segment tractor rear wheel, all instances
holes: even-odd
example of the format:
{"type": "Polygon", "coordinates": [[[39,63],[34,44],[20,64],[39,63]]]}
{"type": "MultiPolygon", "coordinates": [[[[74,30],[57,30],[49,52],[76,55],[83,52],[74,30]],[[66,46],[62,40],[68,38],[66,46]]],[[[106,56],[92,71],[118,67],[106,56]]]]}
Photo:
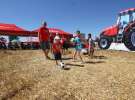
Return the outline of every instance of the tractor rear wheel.
{"type": "Polygon", "coordinates": [[[101,37],[98,43],[99,47],[99,48],[104,49],[108,49],[110,46],[112,42],[109,38],[105,37],[101,37]]]}
{"type": "Polygon", "coordinates": [[[129,50],[134,51],[135,51],[135,30],[130,30],[130,32],[124,34],[124,36],[123,41],[125,45],[129,50]]]}

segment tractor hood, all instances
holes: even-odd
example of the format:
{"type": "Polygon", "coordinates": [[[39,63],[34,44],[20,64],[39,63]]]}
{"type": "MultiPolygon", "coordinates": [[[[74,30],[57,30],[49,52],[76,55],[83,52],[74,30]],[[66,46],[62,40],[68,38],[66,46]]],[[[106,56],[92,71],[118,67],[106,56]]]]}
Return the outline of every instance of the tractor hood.
{"type": "Polygon", "coordinates": [[[107,36],[116,36],[118,33],[118,25],[114,25],[112,26],[107,28],[102,31],[102,35],[107,36]]]}

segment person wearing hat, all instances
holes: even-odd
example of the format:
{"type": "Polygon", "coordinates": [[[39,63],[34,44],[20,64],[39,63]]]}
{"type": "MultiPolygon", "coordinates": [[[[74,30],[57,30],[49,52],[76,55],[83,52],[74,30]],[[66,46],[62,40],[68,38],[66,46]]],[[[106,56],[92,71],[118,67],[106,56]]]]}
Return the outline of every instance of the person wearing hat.
{"type": "Polygon", "coordinates": [[[54,41],[58,39],[60,40],[60,37],[58,33],[57,32],[54,38],[54,41]]]}
{"type": "Polygon", "coordinates": [[[58,60],[60,60],[60,64],[63,63],[62,60],[62,45],[60,41],[60,37],[59,36],[55,36],[54,41],[52,45],[52,49],[53,53],[56,63],[57,67],[58,65],[59,67],[58,60]]]}
{"type": "Polygon", "coordinates": [[[76,38],[75,36],[74,42],[75,46],[74,44],[75,48],[75,51],[73,56],[73,60],[75,60],[77,55],[78,55],[81,60],[82,64],[83,62],[83,60],[81,54],[82,46],[82,42],[80,38],[80,31],[77,31],[76,34],[76,38]]]}
{"type": "Polygon", "coordinates": [[[43,22],[42,25],[39,30],[38,35],[41,48],[43,51],[45,55],[46,59],[50,59],[50,57],[48,55],[50,47],[50,42],[49,44],[50,36],[49,29],[47,27],[47,23],[45,22],[43,22]]]}

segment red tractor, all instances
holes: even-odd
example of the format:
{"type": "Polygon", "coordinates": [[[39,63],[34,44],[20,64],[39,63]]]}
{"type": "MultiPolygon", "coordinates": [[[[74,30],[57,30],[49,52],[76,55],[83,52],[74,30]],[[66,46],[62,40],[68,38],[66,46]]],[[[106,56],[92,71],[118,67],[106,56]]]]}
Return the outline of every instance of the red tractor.
{"type": "Polygon", "coordinates": [[[124,43],[126,47],[130,50],[135,51],[135,8],[131,8],[129,9],[128,9],[119,13],[118,16],[117,24],[103,30],[100,35],[100,39],[98,44],[101,49],[108,49],[110,46],[112,42],[119,43],[124,43]]]}

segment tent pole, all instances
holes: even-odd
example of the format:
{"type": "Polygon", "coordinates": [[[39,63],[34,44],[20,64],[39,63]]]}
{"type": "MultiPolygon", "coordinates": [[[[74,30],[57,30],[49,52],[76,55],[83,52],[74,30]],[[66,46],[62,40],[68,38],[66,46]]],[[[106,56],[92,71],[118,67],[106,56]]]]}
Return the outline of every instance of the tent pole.
{"type": "Polygon", "coordinates": [[[30,38],[31,50],[33,49],[32,42],[32,36],[30,36],[30,38]]]}

